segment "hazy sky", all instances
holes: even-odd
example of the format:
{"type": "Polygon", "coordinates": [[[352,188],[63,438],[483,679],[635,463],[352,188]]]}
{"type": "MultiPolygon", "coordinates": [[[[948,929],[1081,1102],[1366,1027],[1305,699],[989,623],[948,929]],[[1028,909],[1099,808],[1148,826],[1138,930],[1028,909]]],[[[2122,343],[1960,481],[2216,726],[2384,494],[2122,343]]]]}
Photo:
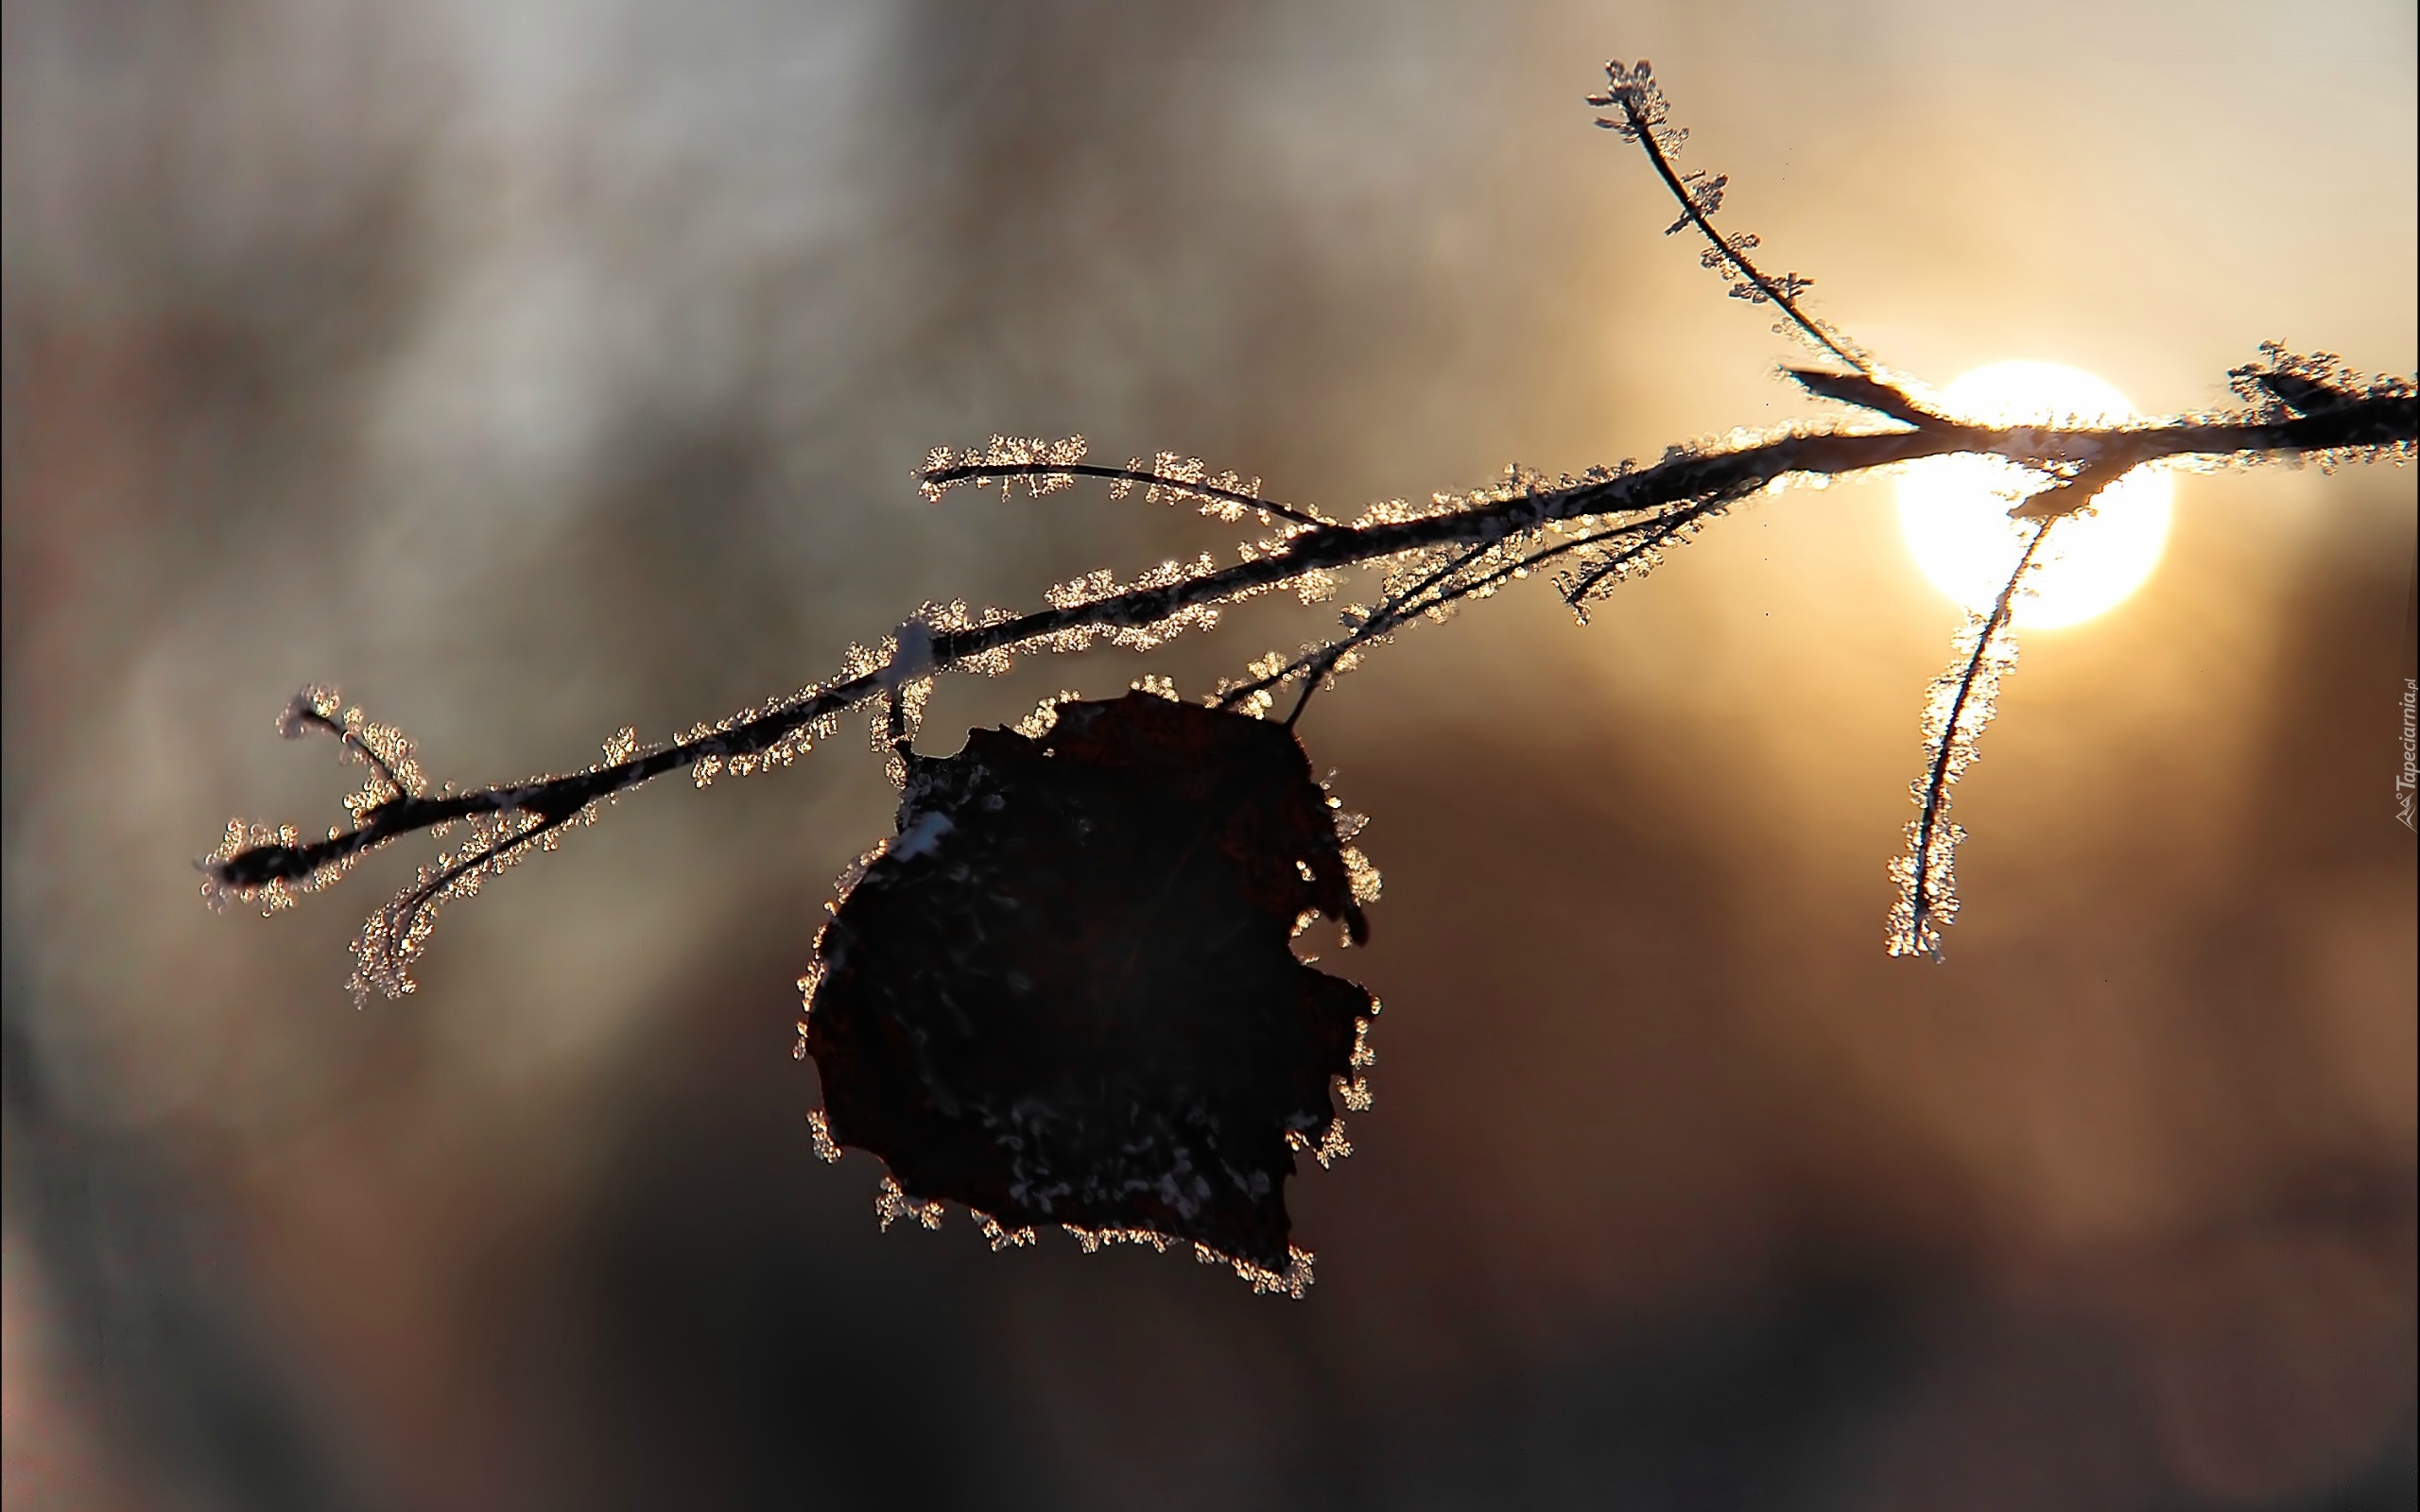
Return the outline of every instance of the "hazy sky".
{"type": "MultiPolygon", "coordinates": [[[[1936,381],[2012,356],[2087,368],[2152,411],[2212,406],[2265,337],[2400,373],[2415,366],[2415,25],[2410,5],[1557,5],[7,4],[6,17],[8,1484],[9,1505],[424,1506],[882,1504],[902,1458],[955,1497],[1070,1506],[1530,1504],[1980,1507],[2279,1506],[2411,1485],[2413,859],[2389,797],[2413,507],[2408,469],[2185,476],[2169,558],[2135,599],[2091,625],[2031,637],[1962,804],[1965,915],[1939,969],[1880,958],[1920,700],[1960,618],[1906,559],[1881,484],[1791,492],[1742,509],[1580,627],[1536,585],[1409,635],[1323,698],[1305,731],[1388,878],[1364,973],[1388,1003],[1359,1154],[1295,1187],[1321,1284],[1291,1312],[1179,1261],[985,1252],[970,1232],[874,1236],[872,1161],[812,1159],[791,987],[832,875],[889,828],[891,796],[856,730],[786,775],[641,796],[445,920],[414,999],[353,1013],[341,993],[352,930],[413,863],[396,856],[276,922],[208,915],[188,867],[234,814],[331,823],[346,774],[270,727],[294,687],[327,679],[414,735],[434,776],[470,784],[579,765],[625,723],[652,739],[815,679],[925,597],[1030,605],[1052,580],[1225,543],[1211,524],[1084,495],[919,500],[908,473],[933,444],[1082,431],[1110,457],[1179,450],[1327,507],[1597,463],[1817,412],[1772,374],[1799,353],[1696,266],[1645,165],[1582,106],[1609,54],[1654,60],[1697,166],[1732,176],[1725,215],[1884,360],[1936,381]]],[[[1321,622],[1265,605],[1148,664],[1118,652],[942,686],[926,743],[1159,670],[1194,691],[1321,622]]]]}

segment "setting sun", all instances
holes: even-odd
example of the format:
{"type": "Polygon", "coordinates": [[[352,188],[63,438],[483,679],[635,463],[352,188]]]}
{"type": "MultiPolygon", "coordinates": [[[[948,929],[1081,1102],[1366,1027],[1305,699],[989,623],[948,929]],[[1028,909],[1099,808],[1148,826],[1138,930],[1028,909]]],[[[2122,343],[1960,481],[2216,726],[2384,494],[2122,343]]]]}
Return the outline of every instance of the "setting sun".
{"type": "MultiPolygon", "coordinates": [[[[1898,483],[1899,515],[1905,540],[1922,571],[1941,590],[1973,610],[1988,612],[2024,547],[2024,528],[2007,514],[2019,493],[2037,485],[2015,464],[1993,455],[1932,458],[1910,467],[1898,483]]],[[[2057,523],[2031,580],[2033,594],[2015,607],[2014,624],[2032,627],[2072,625],[2098,615],[2124,599],[2149,578],[2163,550],[2170,520],[2173,479],[2155,468],[2137,469],[2104,490],[2090,512],[2057,523]]],[[[2030,361],[2006,361],[1976,369],[1958,378],[1937,397],[1941,407],[1962,419],[1988,423],[2119,422],[2135,414],[2126,397],[2100,378],[2073,368],[2030,361]]]]}

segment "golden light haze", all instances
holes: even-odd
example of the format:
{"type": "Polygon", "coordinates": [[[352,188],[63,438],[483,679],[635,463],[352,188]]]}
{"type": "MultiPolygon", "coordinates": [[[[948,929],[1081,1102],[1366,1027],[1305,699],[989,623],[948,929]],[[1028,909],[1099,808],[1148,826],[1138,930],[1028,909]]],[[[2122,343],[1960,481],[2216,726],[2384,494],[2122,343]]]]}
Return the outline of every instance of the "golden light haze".
{"type": "MultiPolygon", "coordinates": [[[[2009,510],[2046,485],[2042,476],[1997,457],[1945,457],[1910,466],[1897,478],[1898,516],[1911,556],[1932,584],[1974,613],[1992,613],[2035,527],[2012,519],[2009,510]]],[[[2170,524],[2173,484],[2168,469],[2139,468],[2102,490],[2083,512],[2060,520],[2040,549],[2012,611],[2017,627],[2062,627],[2091,619],[2122,601],[2148,579],[2157,564],[2170,524]]],[[[2001,424],[2118,425],[2136,417],[2126,397],[2100,378],[2065,366],[2014,359],[1978,368],[1952,380],[1937,398],[1944,410],[1970,421],[2001,424]]]]}
{"type": "MultiPolygon", "coordinates": [[[[1774,369],[1806,357],[1705,272],[1636,152],[1586,123],[1606,57],[1651,58],[1690,138],[1680,165],[1731,176],[1721,218],[1882,361],[1936,382],[2014,356],[2096,373],[2147,414],[2210,406],[2267,337],[2391,373],[2414,369],[2415,30],[2410,4],[1043,4],[8,0],[5,158],[9,1504],[885,1506],[912,1481],[931,1503],[1180,1508],[1568,1504],[1576,1487],[1635,1486],[1640,1503],[2046,1512],[2388,1502],[2411,1483],[2415,864],[2391,803],[2414,507],[2409,470],[2181,474],[2159,570],[2089,625],[2030,638],[1960,799],[1962,914],[1939,969],[1881,954],[1924,694],[1963,615],[1909,559],[1887,478],[1756,499],[1579,625],[1534,581],[1405,636],[1313,704],[1302,731],[1386,877],[1370,947],[1341,959],[1386,1002],[1355,1156],[1293,1186],[1320,1284],[1277,1307],[1189,1261],[874,1229],[872,1162],[814,1158],[793,986],[833,875],[890,829],[896,797],[854,732],[780,775],[643,792],[446,919],[410,1000],[353,1012],[342,990],[352,933],[421,857],[387,857],[275,922],[209,915],[189,867],[235,813],[324,826],[354,774],[271,730],[295,688],[324,680],[413,735],[433,779],[468,784],[583,765],[625,725],[652,740],[817,679],[927,598],[1029,607],[1050,582],[1234,545],[1214,523],[1086,492],[921,501],[907,473],[934,445],[1083,433],[1100,455],[1195,455],[1331,512],[1824,414],[1774,369]]],[[[1260,602],[1148,662],[1115,651],[940,685],[925,744],[1160,673],[1189,694],[1334,620],[1260,602]]]]}

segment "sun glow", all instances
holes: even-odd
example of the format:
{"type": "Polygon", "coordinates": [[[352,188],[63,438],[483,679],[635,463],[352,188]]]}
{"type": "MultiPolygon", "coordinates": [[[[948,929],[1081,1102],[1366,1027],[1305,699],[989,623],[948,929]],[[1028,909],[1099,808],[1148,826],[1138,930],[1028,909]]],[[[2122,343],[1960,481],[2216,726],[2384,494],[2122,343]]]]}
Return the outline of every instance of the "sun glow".
{"type": "MultiPolygon", "coordinates": [[[[2018,494],[2039,486],[2038,476],[1999,456],[1931,458],[1910,467],[1897,485],[1902,534],[1921,569],[1939,589],[1973,610],[1988,613],[2022,552],[2027,528],[2007,515],[2018,494]]],[[[2149,578],[2164,548],[2171,516],[2172,477],[2155,467],[2135,469],[2101,492],[2090,512],[2055,523],[2031,580],[2033,594],[2017,603],[2013,621],[2020,627],[2059,627],[2084,621],[2117,605],[2149,578]]],[[[2062,365],[2008,360],[1962,375],[1937,397],[1942,409],[1963,420],[1995,424],[2120,422],[2135,414],[2123,394],[2094,375],[2062,365]]]]}

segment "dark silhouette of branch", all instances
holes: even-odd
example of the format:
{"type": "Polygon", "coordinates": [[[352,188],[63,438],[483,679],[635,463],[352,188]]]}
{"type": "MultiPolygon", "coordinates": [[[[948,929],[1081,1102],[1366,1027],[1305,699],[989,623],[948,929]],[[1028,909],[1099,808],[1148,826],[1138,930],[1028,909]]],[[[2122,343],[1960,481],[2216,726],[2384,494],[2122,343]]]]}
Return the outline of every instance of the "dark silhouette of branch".
{"type": "Polygon", "coordinates": [[[1002,670],[1015,654],[1078,649],[1103,639],[1145,650],[1183,629],[1211,626],[1221,607],[1281,588],[1324,597],[1338,570],[1384,565],[1391,576],[1377,602],[1347,610],[1342,636],[1261,662],[1211,696],[1214,706],[1262,713],[1283,683],[1301,681],[1290,726],[1319,688],[1402,628],[1553,564],[1561,595],[1581,614],[1602,591],[1645,570],[1737,501],[1797,478],[1838,477],[1938,455],[1997,455],[2043,475],[2044,487],[2011,511],[2037,527],[1992,613],[1970,624],[1932,730],[1892,946],[1932,952],[1950,911],[1946,789],[1968,759],[1996,670],[2010,657],[2009,609],[2046,533],[2135,468],[2173,458],[2362,460],[2411,455],[2416,439],[2413,384],[2344,372],[2332,353],[2298,356],[2274,344],[2228,377],[2243,409],[2120,425],[1977,424],[1932,409],[1803,308],[1804,277],[1766,275],[1749,255],[1757,239],[1714,228],[1726,180],[1672,167],[1683,136],[1648,65],[1609,64],[1599,124],[1638,144],[1684,212],[1668,232],[1695,228],[1736,298],[1777,305],[1794,332],[1856,371],[1786,370],[1811,394],[1884,417],[1893,430],[1792,426],[1723,450],[1672,447],[1658,463],[1547,480],[1515,472],[1504,487],[1439,499],[1432,508],[1383,506],[1348,524],[1259,497],[1258,484],[1168,453],[1120,467],[1084,461],[1084,442],[995,437],[979,452],[935,451],[916,475],[928,497],[963,484],[1050,493],[1083,476],[1235,521],[1255,518],[1275,532],[1241,545],[1237,562],[1167,563],[1124,585],[1100,572],[1050,591],[1048,607],[1022,613],[927,604],[874,650],[856,648],[834,679],[648,748],[627,730],[586,770],[468,790],[427,791],[401,736],[315,688],[298,696],[280,724],[286,734],[332,733],[372,776],[347,802],[353,823],[308,841],[292,827],[231,824],[225,843],[203,862],[206,896],[275,909],[333,880],[364,854],[407,834],[466,823],[472,834],[364,928],[354,990],[401,992],[437,909],[532,850],[552,849],[572,822],[592,820],[602,803],[670,771],[691,770],[699,782],[786,765],[858,707],[882,698],[891,761],[905,762],[917,710],[939,674],[1002,670]]]}
{"type": "Polygon", "coordinates": [[[1785,374],[1813,394],[1879,413],[1910,425],[1954,422],[1943,414],[1921,405],[1896,388],[1861,374],[1839,374],[1821,370],[1791,368],[1784,369],[1785,374]]]}
{"type": "MultiPolygon", "coordinates": [[[[1189,610],[1229,602],[1292,581],[1312,571],[1365,564],[1429,547],[1496,543],[1547,525],[1633,514],[1634,530],[1711,499],[1734,500],[1792,476],[1838,477],[1929,456],[1995,454],[2030,466],[2124,469],[2178,456],[2257,458],[2412,445],[2420,407],[2409,392],[2357,398],[2315,415],[2228,420],[2186,419],[2126,428],[1998,427],[1943,423],[1882,434],[1827,431],[1786,434],[1744,448],[1683,455],[1634,473],[1395,522],[1312,525],[1279,540],[1267,553],[1236,565],[983,625],[934,629],[930,671],[942,672],[988,652],[1012,649],[1071,631],[1160,625],[1189,610]]],[[[729,726],[588,771],[432,797],[396,797],[366,810],[358,826],[315,843],[246,846],[210,864],[220,885],[237,891],[301,878],[405,834],[481,814],[517,811],[542,819],[566,817],[601,799],[704,759],[759,753],[879,694],[882,680],[872,670],[816,689],[729,726]]],[[[1150,473],[1102,468],[1099,474],[1148,484],[1150,473]]]]}

